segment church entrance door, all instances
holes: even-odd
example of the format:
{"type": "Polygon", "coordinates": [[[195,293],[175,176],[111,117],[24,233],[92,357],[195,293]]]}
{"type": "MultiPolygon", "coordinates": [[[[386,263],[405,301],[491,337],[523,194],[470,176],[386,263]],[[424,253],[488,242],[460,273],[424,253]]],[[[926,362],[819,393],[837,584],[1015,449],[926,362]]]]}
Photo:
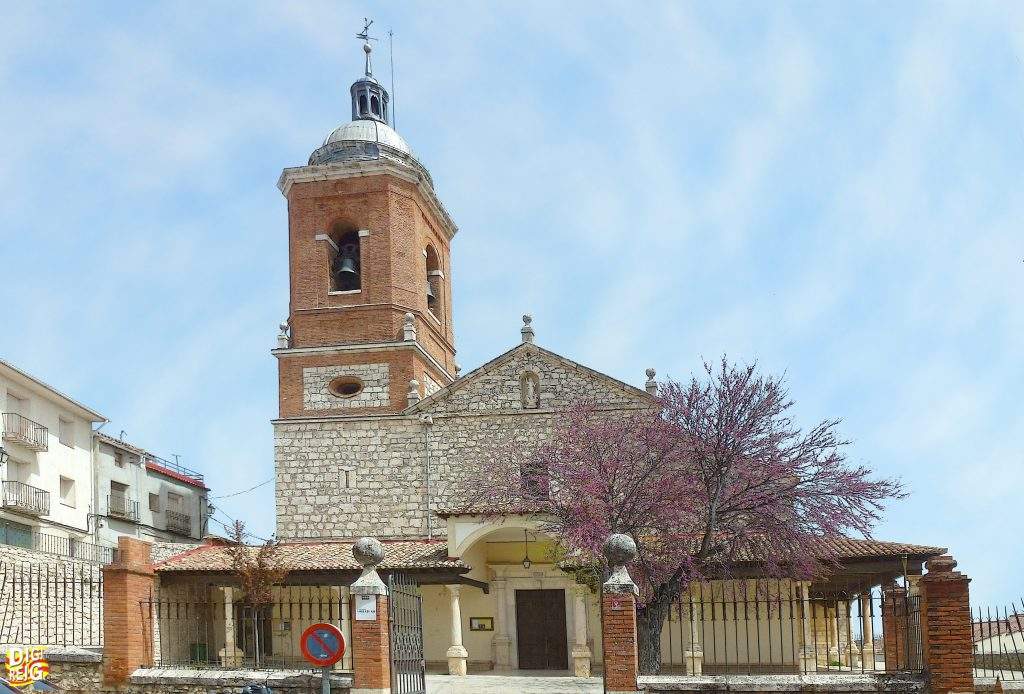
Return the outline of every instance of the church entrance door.
{"type": "Polygon", "coordinates": [[[518,665],[520,669],[543,669],[568,670],[565,591],[561,589],[549,590],[531,590],[515,590],[517,644],[518,644],[518,665]]]}

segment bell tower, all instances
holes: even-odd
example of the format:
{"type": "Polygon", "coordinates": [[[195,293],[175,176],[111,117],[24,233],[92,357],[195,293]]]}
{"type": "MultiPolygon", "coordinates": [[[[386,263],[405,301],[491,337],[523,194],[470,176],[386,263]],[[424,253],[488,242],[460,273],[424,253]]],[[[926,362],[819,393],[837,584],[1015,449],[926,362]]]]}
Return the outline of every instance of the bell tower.
{"type": "Polygon", "coordinates": [[[350,415],[395,414],[452,381],[456,373],[451,301],[450,246],[457,229],[435,193],[431,177],[404,140],[389,124],[390,94],[372,74],[370,42],[364,30],[365,70],[350,88],[352,120],[334,129],[311,155],[306,166],[284,169],[277,184],[288,203],[290,300],[288,321],[282,324],[275,355],[279,365],[280,419],[350,415]]]}

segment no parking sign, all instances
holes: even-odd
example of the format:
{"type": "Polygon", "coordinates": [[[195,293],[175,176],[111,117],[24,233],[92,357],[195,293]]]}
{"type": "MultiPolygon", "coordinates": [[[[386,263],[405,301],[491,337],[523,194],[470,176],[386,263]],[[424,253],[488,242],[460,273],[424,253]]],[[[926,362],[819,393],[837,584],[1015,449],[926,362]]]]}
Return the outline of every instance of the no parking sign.
{"type": "Polygon", "coordinates": [[[346,648],[346,643],[343,634],[336,626],[326,623],[319,623],[308,627],[302,634],[300,638],[300,650],[307,661],[321,668],[329,668],[343,658],[346,648]]]}

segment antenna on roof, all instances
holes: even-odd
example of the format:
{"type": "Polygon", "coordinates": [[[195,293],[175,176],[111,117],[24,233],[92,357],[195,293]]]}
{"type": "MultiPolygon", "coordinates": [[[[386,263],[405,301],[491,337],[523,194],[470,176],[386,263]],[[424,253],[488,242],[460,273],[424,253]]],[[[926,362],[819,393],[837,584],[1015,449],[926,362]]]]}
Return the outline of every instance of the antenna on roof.
{"type": "Polygon", "coordinates": [[[393,50],[393,32],[390,28],[388,32],[389,44],[389,50],[391,77],[391,104],[392,126],[397,131],[396,103],[395,88],[394,53],[393,50]]]}

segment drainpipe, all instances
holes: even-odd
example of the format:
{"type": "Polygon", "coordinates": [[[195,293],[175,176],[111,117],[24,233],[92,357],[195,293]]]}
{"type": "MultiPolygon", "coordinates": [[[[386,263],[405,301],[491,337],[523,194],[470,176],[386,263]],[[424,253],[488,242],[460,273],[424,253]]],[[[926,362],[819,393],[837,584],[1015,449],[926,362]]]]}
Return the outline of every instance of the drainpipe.
{"type": "Polygon", "coordinates": [[[430,468],[429,431],[433,424],[433,420],[431,414],[421,414],[420,421],[424,426],[424,433],[423,437],[425,462],[425,484],[426,506],[426,522],[427,540],[432,539],[433,530],[432,525],[432,506],[431,501],[430,468]]]}

